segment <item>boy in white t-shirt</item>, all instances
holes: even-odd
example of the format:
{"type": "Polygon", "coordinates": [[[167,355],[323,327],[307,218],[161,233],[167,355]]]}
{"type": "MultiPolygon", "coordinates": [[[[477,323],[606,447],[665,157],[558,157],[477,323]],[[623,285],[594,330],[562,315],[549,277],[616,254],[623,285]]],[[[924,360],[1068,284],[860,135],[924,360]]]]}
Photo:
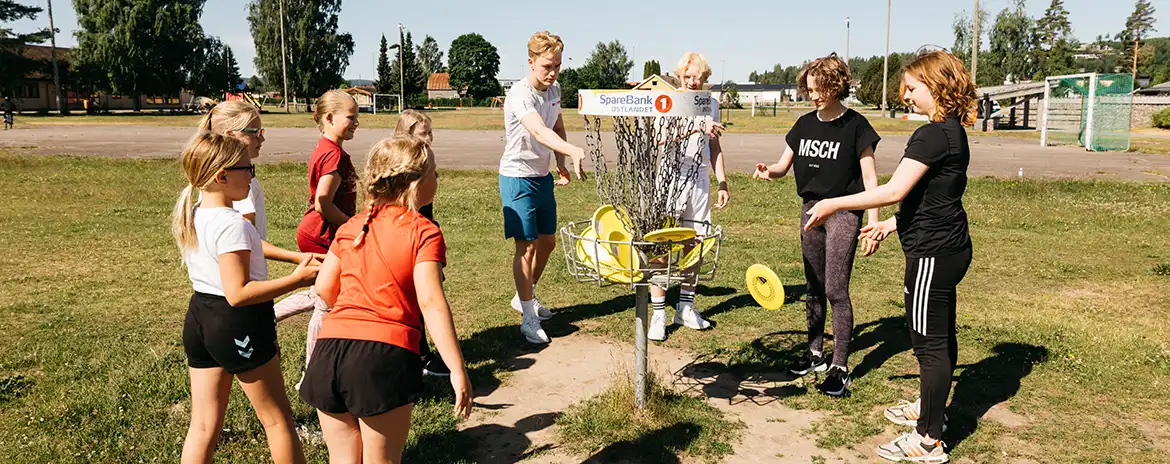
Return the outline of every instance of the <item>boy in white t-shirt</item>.
{"type": "MultiPolygon", "coordinates": [[[[697,117],[692,134],[687,141],[680,172],[689,172],[696,160],[700,163],[691,193],[682,195],[680,216],[684,221],[683,226],[696,228],[701,236],[709,232],[697,223],[710,222],[710,179],[707,173],[708,166],[713,166],[718,184],[718,194],[716,208],[726,207],[729,197],[723,155],[719,139],[724,126],[720,124],[718,103],[712,100],[712,115],[697,117]]],[[[695,52],[687,52],[681,58],[674,73],[682,80],[684,90],[702,90],[711,73],[708,62],[702,54],[695,52]]],[[[694,284],[682,284],[680,294],[672,324],[681,325],[698,330],[704,330],[711,326],[710,322],[704,319],[695,307],[694,302],[696,288],[694,284]]],[[[651,285],[651,303],[653,311],[647,338],[660,341],[665,339],[665,314],[666,288],[651,285]]]]}
{"type": "Polygon", "coordinates": [[[560,108],[561,99],[560,88],[556,83],[562,60],[563,43],[558,36],[542,31],[533,35],[528,44],[529,75],[512,86],[505,97],[504,108],[506,143],[499,167],[500,194],[504,218],[505,238],[515,238],[515,252],[512,266],[516,291],[511,307],[522,313],[521,333],[530,343],[548,343],[549,339],[539,322],[552,316],[535,298],[535,287],[556,244],[556,204],[552,185],[566,185],[571,181],[565,163],[566,156],[572,159],[578,179],[584,179],[582,163],[584,149],[568,143],[560,108]],[[555,182],[548,168],[554,153],[559,177],[555,182]]]}

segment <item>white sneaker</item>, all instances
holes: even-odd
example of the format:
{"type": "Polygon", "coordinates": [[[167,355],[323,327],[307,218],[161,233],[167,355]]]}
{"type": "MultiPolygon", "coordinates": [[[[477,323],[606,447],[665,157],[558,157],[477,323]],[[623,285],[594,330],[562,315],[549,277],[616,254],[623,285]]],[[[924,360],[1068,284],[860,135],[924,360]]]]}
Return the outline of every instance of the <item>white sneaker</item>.
{"type": "Polygon", "coordinates": [[[665,340],[666,330],[665,315],[665,311],[654,311],[650,322],[647,337],[648,339],[656,341],[661,341],[665,340]]]}
{"type": "Polygon", "coordinates": [[[535,344],[546,344],[551,341],[541,326],[539,319],[525,319],[521,325],[520,330],[525,339],[529,342],[535,344]]]}
{"type": "MultiPolygon", "coordinates": [[[[550,319],[553,315],[550,310],[541,304],[538,299],[533,298],[534,306],[538,319],[542,321],[550,319]]],[[[518,312],[523,313],[521,301],[516,294],[511,302],[512,308],[518,312]]]]}
{"type": "Polygon", "coordinates": [[[682,304],[677,309],[673,319],[672,324],[677,325],[683,325],[686,327],[697,330],[703,330],[711,327],[710,322],[702,318],[701,314],[694,308],[693,304],[682,304]]]}

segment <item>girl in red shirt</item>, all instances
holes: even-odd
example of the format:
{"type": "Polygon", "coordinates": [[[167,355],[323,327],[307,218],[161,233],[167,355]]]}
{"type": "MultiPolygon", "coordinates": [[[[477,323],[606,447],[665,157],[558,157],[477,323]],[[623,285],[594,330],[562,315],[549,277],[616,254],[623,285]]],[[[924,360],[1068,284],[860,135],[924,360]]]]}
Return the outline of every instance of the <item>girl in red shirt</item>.
{"type": "Polygon", "coordinates": [[[413,138],[395,138],[381,141],[372,148],[362,177],[369,208],[339,228],[316,282],[318,293],[333,308],[323,322],[316,347],[300,390],[301,398],[316,409],[332,461],[357,462],[364,459],[379,462],[399,462],[408,434],[413,404],[422,394],[422,367],[418,352],[423,336],[423,314],[437,350],[451,371],[450,379],[455,395],[455,414],[465,419],[471,412],[471,389],[442,285],[441,272],[445,262],[445,243],[438,227],[417,211],[418,206],[431,203],[437,189],[434,155],[424,142],[413,138]]]}
{"type": "MultiPolygon", "coordinates": [[[[352,139],[358,126],[358,105],[352,97],[343,91],[335,89],[326,92],[317,100],[314,119],[322,136],[313,151],[309,163],[309,206],[298,226],[296,235],[298,247],[302,252],[326,254],[339,226],[347,222],[356,213],[357,183],[357,174],[349,154],[342,148],[344,142],[352,139]]],[[[330,310],[313,287],[307,291],[291,295],[278,304],[275,311],[278,322],[307,310],[314,310],[307,329],[306,348],[306,366],[311,357],[322,319],[330,310]]]]}

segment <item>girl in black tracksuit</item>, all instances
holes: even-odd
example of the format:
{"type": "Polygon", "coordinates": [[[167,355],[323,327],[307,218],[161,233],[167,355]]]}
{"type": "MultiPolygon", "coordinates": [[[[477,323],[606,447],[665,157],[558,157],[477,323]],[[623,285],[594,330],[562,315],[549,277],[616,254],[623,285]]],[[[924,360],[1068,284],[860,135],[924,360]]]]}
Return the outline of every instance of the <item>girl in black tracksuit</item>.
{"type": "Polygon", "coordinates": [[[965,192],[970,154],[965,127],[974,123],[975,90],[969,74],[960,60],[947,52],[937,51],[923,54],[906,67],[903,77],[903,96],[916,112],[929,116],[932,122],[919,128],[909,140],[903,159],[889,182],[872,191],[822,201],[809,210],[807,228],[815,227],[837,211],[862,209],[899,203],[900,211],[894,218],[862,229],[862,237],[879,240],[896,230],[902,242],[906,260],[904,283],[906,314],[915,355],[920,365],[920,399],[913,402],[904,401],[886,410],[886,417],[897,424],[911,426],[916,429],[877,449],[878,456],[889,460],[940,463],[949,460],[941,439],[945,426],[944,412],[957,359],[956,326],[956,287],[965,275],[972,261],[972,244],[962,197],[965,192]]]}

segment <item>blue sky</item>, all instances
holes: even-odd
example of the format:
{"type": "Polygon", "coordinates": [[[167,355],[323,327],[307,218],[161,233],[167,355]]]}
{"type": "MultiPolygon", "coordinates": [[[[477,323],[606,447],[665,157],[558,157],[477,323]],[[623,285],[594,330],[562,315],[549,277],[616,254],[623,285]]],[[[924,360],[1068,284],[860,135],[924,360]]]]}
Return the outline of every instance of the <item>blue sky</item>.
{"type": "MultiPolygon", "coordinates": [[[[352,34],[357,44],[345,77],[373,79],[377,49],[383,32],[392,41],[399,21],[412,31],[416,45],[428,34],[436,38],[444,52],[455,37],[468,32],[479,32],[499,49],[501,58],[500,78],[517,78],[525,75],[526,40],[534,31],[547,29],[561,36],[566,44],[566,66],[577,66],[584,62],[597,42],[619,39],[637,64],[632,72],[640,77],[643,61],[657,58],[668,71],[684,51],[696,50],[706,54],[713,68],[712,81],[731,79],[744,82],[751,70],[767,70],[777,63],[789,65],[834,51],[844,55],[846,44],[845,17],[851,17],[850,56],[870,56],[884,53],[886,3],[879,0],[838,0],[831,2],[776,0],[741,0],[727,3],[687,1],[641,2],[598,0],[587,2],[553,1],[542,7],[535,2],[509,1],[442,0],[432,1],[344,0],[339,22],[341,30],[352,34]]],[[[953,45],[951,24],[954,13],[974,7],[970,0],[893,0],[890,51],[912,51],[925,44],[953,45]]],[[[208,0],[201,21],[207,34],[221,37],[237,54],[243,76],[253,75],[255,53],[246,18],[246,0],[208,0]]],[[[1076,37],[1084,41],[1120,31],[1133,8],[1131,0],[1065,0],[1076,37]]],[[[54,5],[60,46],[75,46],[76,17],[70,0],[58,0],[54,5]]],[[[1155,1],[1158,36],[1170,36],[1170,2],[1155,1]]],[[[1012,0],[981,0],[981,6],[993,15],[1012,4],[1012,0]]],[[[20,21],[13,26],[18,32],[48,25],[47,15],[43,14],[34,22],[20,21]]],[[[1028,0],[1028,12],[1039,18],[1049,4],[1050,0],[1028,0]]],[[[25,4],[45,6],[45,0],[17,0],[25,4]]]]}

